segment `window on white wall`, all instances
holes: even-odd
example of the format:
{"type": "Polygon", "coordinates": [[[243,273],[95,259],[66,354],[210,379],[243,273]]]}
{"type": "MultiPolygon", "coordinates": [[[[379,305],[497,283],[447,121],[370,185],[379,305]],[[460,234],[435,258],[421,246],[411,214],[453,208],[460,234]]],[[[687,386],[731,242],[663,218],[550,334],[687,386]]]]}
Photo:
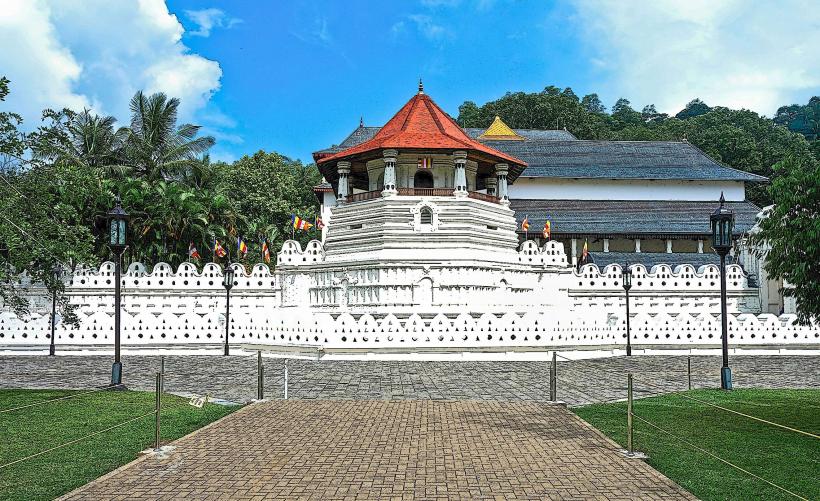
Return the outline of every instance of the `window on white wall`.
{"type": "Polygon", "coordinates": [[[420,212],[420,224],[425,225],[433,225],[433,214],[432,210],[428,207],[423,207],[420,212]]]}

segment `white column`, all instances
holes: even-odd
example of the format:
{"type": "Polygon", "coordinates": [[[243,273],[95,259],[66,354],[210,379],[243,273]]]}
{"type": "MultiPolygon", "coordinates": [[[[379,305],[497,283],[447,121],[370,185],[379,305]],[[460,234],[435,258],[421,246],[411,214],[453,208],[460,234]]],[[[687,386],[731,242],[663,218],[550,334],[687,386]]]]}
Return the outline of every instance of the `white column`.
{"type": "Polygon", "coordinates": [[[634,240],[635,244],[635,253],[640,253],[641,251],[640,243],[640,239],[636,239],[634,240]]]}
{"type": "Polygon", "coordinates": [[[571,242],[571,257],[572,265],[575,266],[577,265],[577,239],[573,238],[571,242]]]}
{"type": "Polygon", "coordinates": [[[454,181],[454,195],[458,197],[466,197],[468,193],[467,188],[466,172],[467,152],[465,151],[456,151],[453,153],[454,169],[455,174],[454,181]]]}
{"type": "Polygon", "coordinates": [[[672,253],[672,240],[670,239],[666,239],[666,252],[668,253],[672,253]]]}
{"type": "Polygon", "coordinates": [[[603,240],[603,252],[608,253],[609,251],[609,240],[610,239],[606,238],[604,239],[603,240]]]}
{"type": "Polygon", "coordinates": [[[349,184],[348,178],[351,168],[351,163],[348,161],[339,161],[337,164],[337,171],[339,176],[338,187],[338,195],[337,204],[343,204],[347,202],[347,198],[349,195],[349,184]]]}
{"type": "Polygon", "coordinates": [[[703,252],[703,241],[702,239],[698,239],[697,242],[697,252],[702,254],[703,252]]]}
{"type": "Polygon", "coordinates": [[[509,206],[507,178],[509,168],[507,163],[500,163],[496,164],[497,186],[498,192],[497,196],[500,200],[501,204],[509,206]]]}
{"type": "Polygon", "coordinates": [[[487,177],[485,181],[487,194],[490,195],[495,195],[496,193],[497,182],[497,178],[493,177],[487,177]]]}
{"type": "Polygon", "coordinates": [[[398,152],[394,149],[388,149],[383,151],[383,155],[385,167],[384,172],[384,178],[382,196],[385,197],[394,195],[397,193],[396,186],[396,176],[395,169],[396,159],[398,152]]]}

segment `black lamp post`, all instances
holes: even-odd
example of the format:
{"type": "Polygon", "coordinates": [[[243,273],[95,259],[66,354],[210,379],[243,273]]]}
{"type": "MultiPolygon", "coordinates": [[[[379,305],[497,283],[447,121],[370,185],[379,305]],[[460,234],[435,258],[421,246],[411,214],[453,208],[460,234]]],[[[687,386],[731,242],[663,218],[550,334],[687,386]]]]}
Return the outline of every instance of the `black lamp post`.
{"type": "Polygon", "coordinates": [[[627,356],[631,356],[631,342],[630,323],[629,300],[629,292],[631,288],[631,271],[628,262],[624,267],[622,272],[623,278],[623,287],[625,291],[626,315],[626,335],[627,339],[626,352],[627,356]]]}
{"type": "Polygon", "coordinates": [[[226,310],[225,319],[226,325],[224,347],[224,355],[229,356],[229,344],[230,322],[230,291],[234,284],[234,277],[235,271],[229,262],[225,268],[223,285],[226,291],[226,310]]]}
{"type": "Polygon", "coordinates": [[[720,205],[710,217],[712,236],[712,245],[714,249],[720,256],[720,264],[721,312],[722,348],[723,361],[721,371],[721,389],[730,390],[733,385],[728,360],[727,302],[726,293],[726,279],[725,258],[732,246],[732,234],[734,218],[734,211],[724,207],[725,199],[721,192],[720,205]]]}
{"type": "Polygon", "coordinates": [[[55,264],[52,270],[54,281],[54,289],[52,293],[51,330],[49,356],[55,356],[55,342],[56,320],[56,312],[57,290],[58,292],[57,284],[62,278],[62,268],[59,264],[55,264]]]}
{"type": "Polygon", "coordinates": [[[122,384],[122,366],[120,358],[120,341],[121,287],[121,263],[122,255],[127,247],[126,241],[128,222],[128,213],[121,207],[120,198],[116,196],[115,203],[115,207],[108,213],[109,231],[109,246],[116,256],[115,265],[115,323],[114,327],[115,343],[115,347],[114,362],[112,366],[111,385],[118,385],[122,384]]]}

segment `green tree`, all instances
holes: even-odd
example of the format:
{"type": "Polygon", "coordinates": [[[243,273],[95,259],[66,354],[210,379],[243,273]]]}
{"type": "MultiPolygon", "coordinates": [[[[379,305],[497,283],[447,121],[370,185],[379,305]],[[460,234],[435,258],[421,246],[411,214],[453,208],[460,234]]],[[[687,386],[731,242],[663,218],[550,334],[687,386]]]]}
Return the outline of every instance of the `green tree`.
{"type": "Polygon", "coordinates": [[[196,137],[202,127],[191,124],[184,124],[177,126],[179,100],[175,98],[169,99],[163,92],[146,96],[139,90],[130,101],[132,116],[130,125],[123,133],[125,148],[125,160],[135,175],[153,180],[165,179],[176,177],[194,164],[215,142],[211,136],[196,137]]]}
{"type": "Polygon", "coordinates": [[[676,114],[675,117],[682,120],[699,116],[709,112],[711,109],[708,105],[696,97],[688,103],[685,108],[676,114]]]}
{"type": "Polygon", "coordinates": [[[606,108],[603,104],[599,97],[597,93],[593,93],[584,96],[581,102],[582,105],[585,110],[591,113],[595,113],[602,114],[606,113],[606,108]]]}
{"type": "Polygon", "coordinates": [[[775,204],[760,223],[760,230],[751,236],[752,243],[758,245],[762,252],[767,252],[765,268],[770,277],[783,279],[790,285],[784,288],[783,295],[795,299],[799,322],[806,323],[820,318],[820,162],[813,159],[799,159],[789,156],[775,166],[776,175],[769,190],[775,204]]]}

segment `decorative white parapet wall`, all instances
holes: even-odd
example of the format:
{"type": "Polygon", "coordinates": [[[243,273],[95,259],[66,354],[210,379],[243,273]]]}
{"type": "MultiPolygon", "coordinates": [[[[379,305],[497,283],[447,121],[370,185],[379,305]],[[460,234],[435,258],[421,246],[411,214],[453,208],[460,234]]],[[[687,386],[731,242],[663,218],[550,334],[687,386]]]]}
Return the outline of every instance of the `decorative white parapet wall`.
{"type": "MultiPolygon", "coordinates": [[[[327,263],[322,245],[314,240],[304,248],[289,240],[278,255],[276,272],[259,263],[248,272],[237,264],[231,297],[230,335],[232,343],[315,344],[331,348],[370,349],[548,347],[617,347],[625,344],[624,298],[621,267],[615,263],[602,269],[588,264],[578,271],[568,266],[562,244],[553,241],[540,248],[530,241],[500,261],[423,262],[327,263]]],[[[122,341],[125,346],[202,346],[223,343],[225,330],[225,293],[221,266],[206,263],[201,270],[187,262],[175,269],[161,262],[151,270],[135,262],[122,275],[122,341]]],[[[630,294],[632,342],[637,346],[686,347],[718,347],[720,339],[719,269],[715,266],[654,266],[649,270],[640,264],[632,266],[633,278],[630,294]]],[[[80,266],[66,282],[66,293],[76,310],[80,325],[71,326],[57,319],[55,343],[62,347],[81,346],[110,347],[113,342],[113,298],[114,264],[109,262],[95,269],[80,266]]],[[[796,326],[794,316],[754,315],[757,294],[739,265],[728,265],[729,341],[734,345],[819,346],[820,326],[796,326]]],[[[24,273],[16,284],[30,299],[33,315],[23,320],[8,312],[0,313],[0,348],[45,347],[50,341],[50,299],[43,286],[32,284],[24,273]]]]}
{"type": "MultiPolygon", "coordinates": [[[[347,313],[336,316],[299,309],[253,313],[233,313],[231,317],[230,342],[275,345],[318,345],[328,348],[368,349],[387,348],[452,348],[599,347],[605,349],[622,347],[626,344],[625,323],[620,317],[604,322],[569,316],[561,317],[540,313],[494,315],[486,313],[477,318],[467,314],[451,318],[441,314],[427,320],[416,314],[402,320],[391,313],[379,318],[364,314],[357,318],[347,313]]],[[[122,342],[125,346],[175,347],[213,345],[224,342],[224,315],[213,313],[201,315],[191,312],[176,314],[169,312],[158,315],[145,313],[123,315],[122,342]]],[[[720,343],[720,321],[710,314],[672,316],[662,313],[654,316],[639,314],[631,318],[631,343],[637,347],[718,347],[720,343]]],[[[728,328],[731,346],[772,346],[817,347],[820,342],[820,325],[804,326],[796,324],[794,315],[775,316],[742,314],[729,316],[728,328]]],[[[54,342],[63,349],[69,346],[113,346],[113,317],[110,313],[96,312],[84,318],[78,328],[59,324],[54,342]]],[[[0,346],[7,348],[45,346],[49,344],[49,317],[43,316],[23,322],[7,312],[0,315],[0,346]]]]}

